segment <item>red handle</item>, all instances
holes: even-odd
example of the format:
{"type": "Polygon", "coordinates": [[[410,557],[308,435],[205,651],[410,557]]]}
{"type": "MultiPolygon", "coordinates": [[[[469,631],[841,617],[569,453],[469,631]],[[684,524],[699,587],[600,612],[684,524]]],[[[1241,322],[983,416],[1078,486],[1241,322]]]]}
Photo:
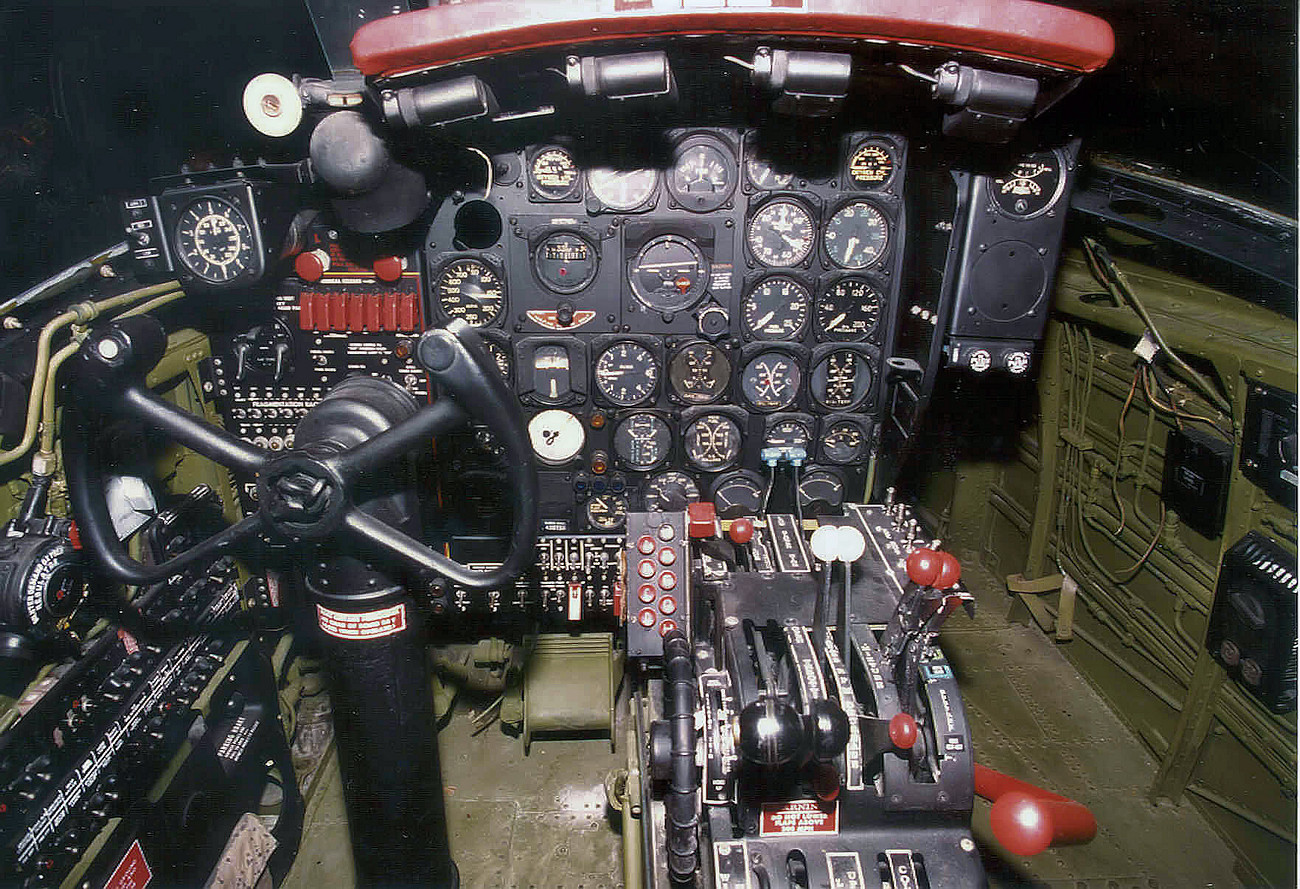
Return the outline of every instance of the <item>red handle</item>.
{"type": "Polygon", "coordinates": [[[1090,810],[1082,804],[976,763],[974,769],[974,789],[977,794],[993,803],[990,819],[995,836],[1007,850],[1019,855],[1035,855],[1051,846],[1088,843],[1097,834],[1097,822],[1090,810]]]}

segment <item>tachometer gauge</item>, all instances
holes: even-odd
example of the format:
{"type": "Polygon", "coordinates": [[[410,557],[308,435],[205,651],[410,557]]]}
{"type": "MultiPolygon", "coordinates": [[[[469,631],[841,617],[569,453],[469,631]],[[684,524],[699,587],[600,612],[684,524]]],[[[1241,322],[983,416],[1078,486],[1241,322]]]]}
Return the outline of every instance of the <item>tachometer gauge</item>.
{"type": "Polygon", "coordinates": [[[622,529],[626,523],[627,501],[623,495],[611,494],[602,494],[593,497],[588,501],[585,510],[587,521],[591,528],[601,531],[614,531],[622,529]]]}
{"type": "Polygon", "coordinates": [[[746,241],[754,258],[766,266],[786,268],[797,265],[805,261],[811,254],[815,244],[815,228],[811,212],[802,203],[787,199],[778,199],[767,203],[749,220],[746,231],[746,241]]]}
{"type": "Polygon", "coordinates": [[[798,495],[805,514],[822,515],[839,509],[844,501],[844,483],[838,476],[828,470],[813,470],[799,480],[798,495]]]}
{"type": "Polygon", "coordinates": [[[676,149],[674,165],[667,178],[669,192],[682,207],[695,212],[709,212],[722,207],[730,197],[736,185],[737,173],[735,161],[723,148],[709,137],[692,137],[683,141],[676,149]]]}
{"type": "Polygon", "coordinates": [[[501,278],[490,266],[478,259],[468,258],[453,261],[442,270],[435,285],[436,299],[440,310],[447,318],[458,318],[475,327],[482,327],[493,323],[500,317],[505,305],[504,285],[501,278]]]}
{"type": "Polygon", "coordinates": [[[658,383],[660,368],[652,352],[644,346],[634,342],[620,342],[606,348],[597,359],[595,366],[595,383],[598,390],[607,400],[616,405],[625,407],[637,404],[653,396],[658,383]]]}
{"type": "Polygon", "coordinates": [[[542,150],[533,157],[529,170],[530,181],[534,190],[538,195],[550,200],[562,200],[572,197],[576,191],[579,179],[579,172],[573,157],[567,150],[557,147],[551,147],[542,150]]]}
{"type": "Polygon", "coordinates": [[[849,410],[860,405],[871,392],[873,373],[865,355],[850,349],[838,349],[827,354],[814,368],[810,388],[813,398],[821,405],[829,410],[849,410]]]}
{"type": "Polygon", "coordinates": [[[613,438],[613,448],[616,456],[624,466],[632,470],[645,471],[655,468],[668,457],[671,445],[671,432],[667,423],[658,416],[648,413],[638,413],[627,417],[621,421],[615,430],[613,438]]]}
{"type": "Polygon", "coordinates": [[[590,191],[606,208],[621,211],[627,211],[635,209],[646,203],[653,193],[657,182],[657,172],[653,169],[623,170],[603,167],[589,170],[587,176],[590,191]]]}
{"type": "Polygon", "coordinates": [[[668,376],[672,392],[684,402],[691,404],[704,404],[716,400],[725,392],[731,373],[731,363],[723,352],[715,345],[705,342],[696,342],[683,347],[673,355],[669,365],[668,376]]]}
{"type": "Polygon", "coordinates": [[[767,412],[782,410],[790,406],[795,400],[802,378],[800,368],[793,357],[783,352],[765,352],[751,359],[741,374],[741,389],[746,399],[756,410],[767,412]]]}
{"type": "Polygon", "coordinates": [[[801,448],[808,452],[811,440],[811,433],[805,422],[795,419],[782,419],[771,425],[766,432],[764,440],[764,447],[792,448],[801,448]]]}
{"type": "Polygon", "coordinates": [[[254,271],[256,257],[254,235],[243,213],[231,203],[217,197],[202,197],[189,204],[180,215],[175,228],[175,243],[177,251],[186,267],[200,279],[215,284],[222,284],[254,271]]]}
{"type": "Polygon", "coordinates": [[[687,459],[695,468],[708,472],[715,472],[731,467],[739,457],[741,450],[741,431],[737,423],[729,417],[719,414],[707,414],[692,421],[686,428],[684,434],[684,448],[687,459]]]}
{"type": "Polygon", "coordinates": [[[865,280],[858,278],[843,278],[828,287],[817,302],[816,311],[817,330],[828,340],[845,342],[861,341],[874,331],[878,323],[883,299],[879,291],[865,280]]]}
{"type": "Polygon", "coordinates": [[[843,206],[834,213],[826,227],[824,238],[826,252],[832,262],[844,268],[859,269],[871,266],[881,259],[888,245],[889,235],[888,223],[883,213],[873,205],[863,200],[855,200],[843,206]]]}
{"type": "Polygon", "coordinates": [[[848,179],[856,185],[863,188],[878,188],[886,184],[893,175],[895,166],[893,153],[889,146],[880,141],[869,141],[858,147],[850,158],[848,165],[848,179]]]}
{"type": "Polygon", "coordinates": [[[860,461],[865,454],[866,438],[862,429],[856,422],[843,420],[831,424],[823,434],[821,443],[823,456],[827,461],[839,464],[848,464],[860,461]]]}
{"type": "Polygon", "coordinates": [[[751,155],[745,160],[745,171],[747,180],[753,188],[764,190],[774,190],[787,188],[793,180],[793,173],[778,173],[769,162],[751,155]]]}
{"type": "Polygon", "coordinates": [[[749,292],[742,304],[742,321],[746,334],[754,339],[765,340],[790,341],[800,338],[807,322],[809,310],[810,292],[804,285],[792,278],[784,276],[772,276],[761,281],[749,292]]]}
{"type": "Polygon", "coordinates": [[[585,430],[581,421],[572,413],[562,410],[552,409],[543,411],[534,416],[528,425],[530,441],[538,459],[548,465],[561,465],[577,457],[585,444],[585,430]]]}
{"type": "Polygon", "coordinates": [[[662,235],[647,242],[638,252],[629,267],[629,282],[635,296],[649,308],[663,312],[675,312],[690,308],[702,297],[708,284],[709,264],[699,246],[687,238],[676,235],[662,235]]]}
{"type": "Polygon", "coordinates": [[[669,470],[654,477],[646,484],[643,497],[645,511],[656,512],[679,512],[685,510],[688,504],[700,500],[700,492],[695,482],[689,475],[677,470],[669,470]]]}
{"type": "Polygon", "coordinates": [[[720,477],[712,488],[710,496],[719,517],[727,519],[743,516],[755,516],[762,510],[763,482],[757,474],[744,470],[738,470],[720,477]]]}
{"type": "MultiPolygon", "coordinates": [[[[509,350],[502,344],[485,339],[484,344],[488,354],[493,360],[501,375],[507,382],[511,382],[513,377],[512,360],[509,350]]],[[[566,370],[567,368],[567,356],[566,358],[566,370]]]]}
{"type": "Polygon", "coordinates": [[[544,286],[556,293],[573,293],[583,289],[595,278],[599,262],[597,250],[581,236],[568,232],[557,232],[546,237],[537,247],[533,257],[533,266],[538,278],[544,286]]]}
{"type": "Polygon", "coordinates": [[[1017,164],[1003,176],[993,179],[990,184],[991,196],[998,208],[1008,215],[1018,218],[1030,218],[1045,212],[1055,203],[1064,185],[1060,160],[1055,152],[1045,151],[1034,154],[1017,164]]]}

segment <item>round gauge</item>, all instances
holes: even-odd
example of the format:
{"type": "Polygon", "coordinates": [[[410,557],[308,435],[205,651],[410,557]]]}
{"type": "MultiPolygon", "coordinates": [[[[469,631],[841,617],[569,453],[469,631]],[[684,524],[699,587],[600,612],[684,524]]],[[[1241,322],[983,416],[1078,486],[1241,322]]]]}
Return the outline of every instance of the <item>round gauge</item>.
{"type": "Polygon", "coordinates": [[[830,410],[849,410],[859,405],[870,393],[874,375],[865,355],[849,349],[838,349],[827,354],[817,365],[812,373],[811,392],[817,403],[830,410]]]}
{"type": "Polygon", "coordinates": [[[746,398],[755,409],[766,412],[782,410],[790,406],[795,400],[802,378],[800,368],[793,357],[783,352],[765,352],[751,359],[741,374],[741,389],[746,398]]]}
{"type": "Polygon", "coordinates": [[[512,379],[512,361],[510,353],[506,347],[494,341],[485,340],[484,345],[488,354],[492,359],[504,379],[509,383],[512,379]]]}
{"type": "Polygon", "coordinates": [[[708,284],[709,264],[702,251],[693,241],[679,235],[662,235],[647,242],[638,252],[629,267],[629,279],[634,295],[643,303],[652,309],[663,312],[675,312],[690,308],[702,297],[708,284]]]}
{"type": "Polygon", "coordinates": [[[822,515],[839,509],[844,501],[844,483],[832,472],[825,470],[813,470],[801,478],[798,488],[798,495],[805,514],[822,515]]]}
{"type": "Polygon", "coordinates": [[[782,419],[770,426],[765,434],[764,447],[788,448],[803,448],[806,454],[809,450],[811,439],[811,432],[805,422],[794,419],[782,419]]]}
{"type": "Polygon", "coordinates": [[[577,457],[585,444],[585,430],[580,420],[571,412],[555,409],[541,411],[531,419],[528,425],[529,438],[538,460],[548,465],[560,465],[577,457]]]}
{"type": "Polygon", "coordinates": [[[739,425],[729,417],[719,414],[707,414],[692,421],[686,428],[684,434],[684,445],[687,459],[697,468],[704,471],[713,472],[728,468],[739,458],[741,449],[741,431],[739,425]]]}
{"type": "Polygon", "coordinates": [[[812,253],[815,243],[815,227],[811,212],[802,203],[787,199],[777,199],[764,204],[749,221],[746,232],[746,241],[754,257],[764,265],[784,268],[797,265],[805,261],[812,253]]]}
{"type": "Polygon", "coordinates": [[[1017,164],[1003,175],[990,181],[990,188],[993,201],[1005,214],[1019,218],[1027,218],[1039,215],[1049,209],[1055,202],[1063,188],[1064,183],[1060,159],[1054,151],[1044,151],[1032,155],[1017,164]]]}
{"type": "Polygon", "coordinates": [[[544,286],[556,293],[572,293],[581,290],[590,284],[597,272],[599,259],[596,249],[587,241],[578,235],[567,232],[558,232],[547,236],[537,247],[532,259],[535,273],[544,286]]]}
{"type": "Polygon", "coordinates": [[[861,427],[855,422],[844,420],[833,423],[824,432],[821,443],[823,454],[826,460],[839,464],[848,464],[860,461],[865,454],[866,438],[861,427]]]}
{"type": "Polygon", "coordinates": [[[793,174],[777,172],[769,162],[751,155],[745,161],[745,171],[747,180],[753,188],[764,190],[786,189],[793,180],[793,174]]]}
{"type": "Polygon", "coordinates": [[[493,323],[500,317],[505,305],[504,287],[501,277],[489,266],[480,259],[456,259],[443,269],[435,284],[436,297],[440,311],[448,318],[458,318],[475,327],[482,327],[493,323]]]}
{"type": "Polygon", "coordinates": [[[591,498],[587,503],[585,510],[587,521],[591,528],[601,531],[615,531],[623,528],[626,522],[627,508],[627,501],[623,495],[613,494],[602,494],[591,498]]]}
{"type": "Polygon", "coordinates": [[[783,276],[773,276],[760,281],[749,293],[741,306],[741,319],[746,334],[752,338],[762,340],[790,341],[800,338],[807,322],[810,293],[804,285],[791,278],[783,276]]]}
{"type": "Polygon", "coordinates": [[[589,170],[587,176],[590,192],[607,208],[620,211],[627,211],[640,207],[653,195],[657,180],[657,173],[654,169],[620,170],[604,167],[589,170]]]}
{"type": "Polygon", "coordinates": [[[231,203],[216,197],[202,197],[188,205],[177,220],[175,235],[176,251],[190,271],[199,278],[214,284],[226,283],[254,270],[255,257],[253,233],[243,213],[231,203]]]}
{"type": "Polygon", "coordinates": [[[877,327],[881,309],[882,297],[879,291],[865,280],[858,278],[844,278],[837,281],[822,294],[816,305],[816,319],[818,331],[829,340],[844,342],[862,341],[877,327]]]}
{"type": "Polygon", "coordinates": [[[837,210],[827,225],[824,237],[826,251],[832,262],[844,268],[859,269],[873,265],[882,258],[888,244],[889,233],[887,220],[881,211],[866,201],[858,200],[849,203],[837,210]]]}
{"type": "Polygon", "coordinates": [[[848,161],[848,177],[855,185],[865,188],[879,188],[889,181],[893,174],[895,165],[893,153],[889,146],[881,142],[871,141],[859,146],[848,161]]]}
{"type": "Polygon", "coordinates": [[[735,162],[728,151],[708,137],[692,137],[680,144],[675,152],[675,161],[667,179],[669,192],[682,207],[695,212],[710,212],[723,206],[735,188],[737,173],[735,162]]]}
{"type": "Polygon", "coordinates": [[[704,404],[715,400],[725,392],[731,373],[731,363],[723,352],[715,345],[705,342],[697,342],[685,346],[675,353],[670,362],[668,374],[673,393],[684,402],[691,404],[704,404]]]}
{"type": "Polygon", "coordinates": [[[670,470],[655,476],[646,484],[643,497],[645,510],[649,512],[679,512],[685,510],[688,504],[700,500],[700,493],[695,482],[689,475],[677,470],[670,470]]]}
{"type": "Polygon", "coordinates": [[[613,447],[615,454],[627,468],[640,471],[653,469],[667,458],[671,445],[671,434],[668,424],[658,416],[647,413],[640,413],[629,416],[620,422],[613,435],[613,447]]]}
{"type": "Polygon", "coordinates": [[[743,470],[721,476],[711,490],[711,497],[718,516],[725,519],[756,515],[762,510],[763,490],[763,481],[754,473],[743,470]]]}
{"type": "Polygon", "coordinates": [[[595,381],[598,391],[613,404],[625,407],[640,403],[653,396],[658,383],[660,368],[652,352],[644,346],[633,342],[619,342],[605,349],[598,358],[595,365],[595,381]]]}
{"type": "Polygon", "coordinates": [[[539,152],[533,157],[529,172],[532,185],[536,193],[545,198],[553,200],[560,200],[572,197],[578,185],[578,168],[572,156],[567,150],[557,147],[550,147],[539,152]]]}

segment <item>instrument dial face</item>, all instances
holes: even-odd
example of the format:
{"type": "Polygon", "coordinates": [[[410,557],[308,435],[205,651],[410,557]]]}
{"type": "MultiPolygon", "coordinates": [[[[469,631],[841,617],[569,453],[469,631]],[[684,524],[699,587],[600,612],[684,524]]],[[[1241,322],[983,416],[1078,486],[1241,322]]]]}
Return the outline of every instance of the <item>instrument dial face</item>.
{"type": "Polygon", "coordinates": [[[817,302],[816,317],[818,331],[829,340],[844,342],[862,341],[874,331],[879,321],[882,299],[880,292],[868,282],[860,278],[846,278],[838,280],[826,290],[817,302]]]}
{"type": "Polygon", "coordinates": [[[781,276],[772,276],[761,281],[752,289],[742,304],[742,321],[746,334],[753,339],[783,341],[787,342],[801,338],[809,313],[810,292],[804,285],[792,278],[781,276]]]}
{"type": "Polygon", "coordinates": [[[243,213],[231,203],[216,197],[203,197],[193,202],[182,212],[176,224],[176,247],[181,259],[193,274],[210,283],[219,284],[231,281],[253,269],[255,259],[253,233],[243,213]]]}
{"type": "Polygon", "coordinates": [[[839,464],[848,464],[860,461],[865,453],[866,439],[861,427],[857,423],[845,420],[834,423],[825,432],[822,439],[822,451],[826,460],[839,464]]]}
{"type": "Polygon", "coordinates": [[[620,211],[627,211],[635,209],[646,203],[653,194],[657,181],[657,173],[654,169],[620,170],[604,167],[589,170],[587,175],[590,192],[607,208],[620,211]]]}
{"type": "Polygon", "coordinates": [[[722,518],[732,518],[757,515],[762,507],[763,490],[760,480],[754,477],[752,473],[744,471],[738,471],[720,478],[713,488],[711,494],[718,516],[722,518]]]}
{"type": "Polygon", "coordinates": [[[568,350],[560,345],[541,345],[535,351],[533,357],[533,392],[536,397],[547,402],[558,403],[568,400],[572,392],[572,386],[570,370],[571,365],[568,350]]]}
{"type": "Polygon", "coordinates": [[[770,163],[763,159],[750,155],[745,162],[745,171],[747,180],[754,188],[764,190],[776,190],[788,188],[793,180],[793,174],[777,172],[770,163]]]}
{"type": "Polygon", "coordinates": [[[826,251],[831,261],[843,268],[856,269],[866,268],[880,261],[888,245],[889,233],[888,223],[883,213],[867,201],[855,200],[837,210],[827,225],[824,240],[826,251]]]}
{"type": "Polygon", "coordinates": [[[538,459],[548,465],[561,465],[577,457],[585,444],[585,430],[581,421],[569,411],[553,409],[543,411],[534,416],[528,425],[530,441],[538,459]]]}
{"type": "Polygon", "coordinates": [[[808,452],[811,440],[811,434],[807,425],[803,421],[792,419],[785,419],[777,422],[768,429],[764,441],[764,447],[801,448],[808,452]]]}
{"type": "Polygon", "coordinates": [[[1035,154],[1018,163],[1004,175],[991,181],[990,187],[993,200],[1002,212],[1017,218],[1030,218],[1041,214],[1054,205],[1064,185],[1060,159],[1054,151],[1043,151],[1035,154]]]}
{"type": "Polygon", "coordinates": [[[662,235],[646,243],[639,251],[629,267],[629,279],[634,295],[649,308],[663,312],[675,312],[690,308],[702,297],[708,284],[709,264],[699,246],[687,238],[676,235],[662,235]]]}
{"type": "Polygon", "coordinates": [[[668,188],[673,197],[683,207],[694,212],[708,212],[723,207],[736,186],[737,172],[734,160],[721,146],[706,138],[689,138],[676,149],[674,165],[668,176],[668,188]]]}
{"type": "Polygon", "coordinates": [[[825,408],[836,411],[849,410],[859,405],[870,393],[873,380],[872,370],[865,356],[858,352],[847,349],[839,349],[828,354],[819,362],[813,372],[811,389],[814,399],[825,408]]]}
{"type": "Polygon", "coordinates": [[[848,161],[848,178],[856,185],[863,188],[878,188],[884,186],[893,176],[895,165],[893,152],[887,144],[872,140],[859,146],[848,161]]]}
{"type": "Polygon", "coordinates": [[[711,343],[697,342],[681,348],[671,359],[669,367],[669,382],[675,395],[688,404],[704,404],[715,400],[725,392],[731,373],[731,363],[723,352],[711,343]]]}
{"type": "Polygon", "coordinates": [[[708,472],[715,472],[731,467],[739,457],[741,449],[741,432],[737,423],[727,416],[718,414],[707,414],[696,419],[687,426],[684,435],[686,458],[698,469],[708,472]]]}
{"type": "Polygon", "coordinates": [[[533,188],[539,195],[552,200],[560,200],[572,197],[578,187],[579,171],[571,154],[563,148],[552,147],[543,150],[533,157],[529,172],[533,188]]]}
{"type": "Polygon", "coordinates": [[[501,277],[483,261],[476,259],[460,259],[448,264],[440,274],[435,286],[439,309],[447,318],[458,318],[475,327],[482,327],[493,323],[500,317],[505,305],[504,287],[501,277]]]}
{"type": "Polygon", "coordinates": [[[596,276],[599,260],[597,252],[591,244],[578,235],[567,232],[558,232],[548,236],[537,246],[533,259],[534,270],[542,284],[555,293],[574,293],[587,287],[596,276]]]}
{"type": "Polygon", "coordinates": [[[700,492],[695,482],[689,475],[677,470],[670,470],[655,476],[646,485],[643,497],[645,510],[652,512],[679,512],[685,510],[688,504],[700,500],[700,492]]]}
{"type": "Polygon", "coordinates": [[[629,470],[646,471],[655,468],[668,457],[671,445],[671,432],[667,423],[657,415],[646,413],[632,414],[620,422],[613,435],[613,448],[616,456],[629,470]]]}
{"type": "Polygon", "coordinates": [[[788,268],[804,262],[811,254],[815,245],[815,228],[811,212],[801,203],[786,198],[767,202],[749,221],[746,233],[747,243],[754,257],[763,264],[772,267],[788,268]]]}
{"type": "Polygon", "coordinates": [[[816,516],[838,509],[844,502],[844,483],[834,474],[825,470],[813,470],[800,480],[798,495],[805,512],[810,512],[816,516]]]}
{"type": "Polygon", "coordinates": [[[800,368],[793,357],[783,352],[765,352],[753,358],[744,368],[741,378],[741,389],[747,400],[756,410],[767,412],[782,410],[789,407],[795,400],[802,378],[800,368]]]}
{"type": "Polygon", "coordinates": [[[611,494],[602,494],[591,498],[587,503],[585,510],[587,520],[590,527],[600,531],[614,531],[622,529],[626,523],[627,507],[627,501],[623,495],[611,494]]]}
{"type": "Polygon", "coordinates": [[[513,377],[512,358],[507,348],[500,344],[492,341],[485,341],[484,345],[489,355],[493,360],[501,375],[507,382],[511,382],[513,377]]]}
{"type": "Polygon", "coordinates": [[[640,403],[653,396],[658,384],[660,368],[652,352],[636,342],[620,342],[606,348],[598,358],[595,367],[595,381],[598,391],[613,404],[625,407],[640,403]]]}

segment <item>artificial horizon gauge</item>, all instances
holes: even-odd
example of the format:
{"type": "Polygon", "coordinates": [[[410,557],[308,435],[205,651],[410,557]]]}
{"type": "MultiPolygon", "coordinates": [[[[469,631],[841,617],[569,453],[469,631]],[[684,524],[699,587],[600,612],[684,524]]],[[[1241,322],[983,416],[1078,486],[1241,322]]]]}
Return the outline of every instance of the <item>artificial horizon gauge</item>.
{"type": "Polygon", "coordinates": [[[502,279],[490,266],[481,260],[473,258],[455,260],[444,267],[435,284],[435,291],[438,307],[445,317],[461,319],[473,327],[482,327],[493,323],[500,317],[505,305],[505,294],[502,279]]]}
{"type": "Polygon", "coordinates": [[[708,284],[709,264],[701,248],[688,238],[677,235],[661,235],[644,244],[629,265],[629,283],[635,296],[649,308],[662,312],[677,312],[690,308],[703,296],[708,284]]]}
{"type": "Polygon", "coordinates": [[[795,359],[787,353],[773,351],[760,354],[751,359],[745,367],[741,376],[741,390],[748,402],[758,411],[769,412],[786,409],[795,401],[802,378],[801,371],[795,359]]]}
{"type": "Polygon", "coordinates": [[[856,185],[863,188],[878,188],[886,184],[893,176],[895,165],[893,153],[888,145],[879,141],[870,141],[861,145],[855,150],[848,163],[848,179],[856,185]]]}
{"type": "Polygon", "coordinates": [[[711,489],[710,497],[714,504],[718,516],[722,518],[735,518],[741,516],[754,516],[760,514],[763,504],[763,481],[757,474],[746,470],[738,470],[720,477],[711,489]]]}
{"type": "Polygon", "coordinates": [[[668,376],[672,392],[684,402],[691,404],[704,404],[716,400],[725,392],[731,373],[731,363],[721,349],[709,342],[695,342],[682,347],[674,354],[669,363],[668,376]]]}
{"type": "Polygon", "coordinates": [[[700,492],[694,480],[687,474],[678,470],[669,470],[653,477],[646,484],[643,495],[644,507],[646,511],[669,512],[680,512],[686,509],[687,505],[700,499],[700,492]]]}
{"type": "Polygon", "coordinates": [[[824,408],[835,411],[851,410],[861,404],[871,392],[873,373],[865,355],[850,349],[838,349],[826,355],[813,370],[810,387],[813,398],[824,408]]]}
{"type": "Polygon", "coordinates": [[[686,428],[683,435],[685,453],[689,462],[698,469],[708,472],[714,472],[730,468],[741,455],[741,429],[734,420],[722,414],[707,414],[693,420],[686,428]]]}
{"type": "Polygon", "coordinates": [[[585,430],[581,421],[572,412],[556,409],[541,411],[531,419],[528,425],[529,438],[537,458],[545,464],[554,466],[565,464],[579,455],[585,443],[585,430]]]}
{"type": "Polygon", "coordinates": [[[764,204],[749,220],[746,230],[746,242],[753,256],[761,263],[770,267],[788,268],[803,263],[811,254],[815,245],[815,226],[811,212],[800,202],[790,199],[777,199],[764,204]]]}
{"type": "Polygon", "coordinates": [[[571,154],[561,147],[549,147],[539,152],[533,157],[529,169],[529,177],[534,190],[537,194],[551,200],[561,200],[572,197],[577,189],[579,178],[578,168],[571,154]]]}
{"type": "Polygon", "coordinates": [[[677,203],[688,210],[696,212],[708,212],[721,208],[730,197],[736,185],[737,171],[734,158],[709,136],[689,137],[676,147],[674,165],[667,175],[668,190],[677,203]]]}
{"type": "Polygon", "coordinates": [[[755,156],[751,155],[746,158],[745,165],[746,180],[755,188],[762,190],[774,190],[787,188],[793,180],[793,173],[778,173],[769,162],[755,156]]]}
{"type": "Polygon", "coordinates": [[[993,201],[1002,212],[1015,218],[1030,218],[1041,214],[1054,205],[1064,186],[1060,157],[1052,150],[1035,153],[1018,163],[1003,176],[990,180],[990,190],[993,201]]]}
{"type": "Polygon", "coordinates": [[[599,200],[606,208],[621,211],[629,211],[637,208],[646,203],[653,194],[657,183],[658,172],[653,169],[619,170],[607,167],[590,169],[587,173],[588,186],[591,194],[599,200]]]}
{"type": "Polygon", "coordinates": [[[607,493],[594,496],[586,503],[585,512],[589,526],[599,531],[614,531],[619,530],[625,526],[628,505],[625,495],[607,493]]]}
{"type": "Polygon", "coordinates": [[[793,278],[779,275],[768,277],[761,281],[749,292],[741,306],[741,319],[745,331],[752,339],[765,340],[790,341],[800,339],[808,318],[810,295],[809,289],[793,278]]]}
{"type": "Polygon", "coordinates": [[[830,424],[823,434],[821,442],[823,456],[827,461],[839,464],[857,463],[865,455],[866,437],[860,425],[851,420],[842,420],[830,424]]]}
{"type": "Polygon", "coordinates": [[[612,344],[600,354],[595,365],[595,383],[598,390],[611,403],[623,407],[631,406],[644,401],[655,393],[659,378],[659,366],[652,352],[644,346],[634,342],[625,341],[612,344]]]}
{"type": "Polygon", "coordinates": [[[588,286],[596,276],[599,260],[596,249],[585,239],[571,232],[557,232],[547,236],[537,247],[533,255],[533,268],[540,282],[553,292],[565,294],[577,292],[588,286]]]}
{"type": "Polygon", "coordinates": [[[208,196],[192,201],[181,213],[175,225],[175,240],[176,250],[187,268],[200,279],[215,284],[224,284],[255,270],[254,236],[247,219],[239,209],[224,199],[208,196]]]}
{"type": "Polygon", "coordinates": [[[888,245],[889,237],[888,223],[883,213],[872,204],[864,200],[854,200],[840,207],[832,216],[826,227],[824,242],[826,252],[831,261],[842,268],[855,269],[866,268],[880,261],[888,245]]]}
{"type": "Polygon", "coordinates": [[[645,471],[655,468],[668,457],[671,446],[671,432],[668,425],[662,418],[650,413],[637,413],[624,418],[616,428],[613,437],[613,449],[617,458],[629,469],[645,471]]]}
{"type": "Polygon", "coordinates": [[[827,339],[842,342],[862,341],[875,329],[879,321],[883,297],[873,285],[861,278],[850,277],[840,279],[830,286],[817,301],[816,312],[817,331],[827,339]]]}

